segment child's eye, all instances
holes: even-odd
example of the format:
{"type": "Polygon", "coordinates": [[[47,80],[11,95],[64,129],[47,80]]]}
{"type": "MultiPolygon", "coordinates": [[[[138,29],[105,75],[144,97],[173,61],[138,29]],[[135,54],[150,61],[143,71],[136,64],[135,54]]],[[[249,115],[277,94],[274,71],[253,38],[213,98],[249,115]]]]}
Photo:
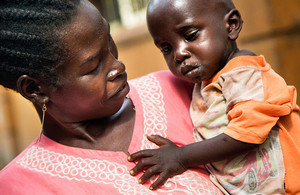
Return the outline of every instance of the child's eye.
{"type": "Polygon", "coordinates": [[[194,30],[196,31],[191,31],[193,32],[186,34],[188,35],[185,35],[184,39],[187,41],[192,41],[196,39],[198,34],[199,30],[194,30]]]}
{"type": "Polygon", "coordinates": [[[168,54],[171,50],[171,46],[167,45],[160,48],[161,52],[165,55],[168,54]]]}
{"type": "Polygon", "coordinates": [[[109,33],[109,45],[110,45],[112,38],[112,37],[109,33]]]}

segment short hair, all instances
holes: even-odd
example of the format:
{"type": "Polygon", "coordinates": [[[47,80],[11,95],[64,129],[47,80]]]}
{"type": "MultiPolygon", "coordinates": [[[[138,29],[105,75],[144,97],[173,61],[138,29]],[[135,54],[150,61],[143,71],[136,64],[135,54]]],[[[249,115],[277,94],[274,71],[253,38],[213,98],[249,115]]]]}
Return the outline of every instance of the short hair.
{"type": "MultiPolygon", "coordinates": [[[[199,1],[201,0],[196,0],[195,3],[203,3],[210,4],[216,6],[217,6],[226,13],[232,9],[235,9],[235,6],[232,0],[205,0],[199,1]]],[[[147,14],[148,14],[154,10],[156,6],[160,6],[165,3],[173,2],[173,0],[150,0],[148,4],[147,10],[147,14]]],[[[188,1],[189,0],[185,0],[186,4],[188,1]]],[[[195,5],[196,7],[200,5],[195,5]]]]}
{"type": "Polygon", "coordinates": [[[81,0],[1,0],[0,5],[0,84],[7,88],[17,91],[17,81],[20,76],[27,75],[36,78],[42,79],[54,86],[59,80],[56,70],[66,60],[67,52],[62,41],[61,42],[59,33],[62,26],[69,23],[77,12],[77,8],[81,0]]]}

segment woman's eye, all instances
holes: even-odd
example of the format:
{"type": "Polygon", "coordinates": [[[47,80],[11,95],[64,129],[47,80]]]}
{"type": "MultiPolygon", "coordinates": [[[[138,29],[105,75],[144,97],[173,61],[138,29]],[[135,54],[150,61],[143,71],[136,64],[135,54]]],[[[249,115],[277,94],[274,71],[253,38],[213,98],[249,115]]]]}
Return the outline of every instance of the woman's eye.
{"type": "Polygon", "coordinates": [[[99,70],[100,66],[100,61],[95,68],[89,72],[88,71],[87,75],[95,73],[99,70]]]}
{"type": "Polygon", "coordinates": [[[196,39],[199,31],[197,30],[195,31],[194,31],[186,35],[184,38],[186,41],[192,41],[196,39]]]}

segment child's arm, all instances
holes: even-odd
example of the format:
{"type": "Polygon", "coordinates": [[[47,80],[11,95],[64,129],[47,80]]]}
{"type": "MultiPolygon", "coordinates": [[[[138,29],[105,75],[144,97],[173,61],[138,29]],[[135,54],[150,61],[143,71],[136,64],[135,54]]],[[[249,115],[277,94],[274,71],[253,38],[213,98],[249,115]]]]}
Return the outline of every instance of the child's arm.
{"type": "Polygon", "coordinates": [[[132,161],[142,159],[137,164],[130,172],[131,175],[135,175],[146,168],[149,167],[139,179],[139,183],[143,184],[154,175],[159,174],[159,176],[155,182],[150,186],[150,189],[156,189],[164,183],[169,178],[182,173],[192,166],[201,165],[234,157],[242,153],[249,151],[257,146],[256,144],[251,144],[238,141],[224,134],[219,135],[210,139],[179,147],[168,139],[156,135],[148,136],[148,139],[161,147],[159,149],[153,149],[143,150],[130,155],[127,160],[132,161]]]}

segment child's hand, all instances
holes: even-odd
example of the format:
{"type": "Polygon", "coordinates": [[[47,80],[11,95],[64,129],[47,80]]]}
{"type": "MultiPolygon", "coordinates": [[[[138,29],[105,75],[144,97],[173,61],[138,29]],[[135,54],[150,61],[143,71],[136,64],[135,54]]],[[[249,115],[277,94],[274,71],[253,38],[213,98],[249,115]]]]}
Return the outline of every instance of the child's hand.
{"type": "Polygon", "coordinates": [[[143,150],[135,153],[129,156],[128,159],[131,162],[138,159],[141,159],[137,164],[130,172],[131,175],[135,175],[146,168],[148,168],[140,178],[139,183],[143,184],[154,175],[160,174],[155,182],[150,186],[150,190],[154,190],[165,183],[167,179],[176,175],[183,173],[187,169],[181,162],[180,148],[175,144],[169,140],[160,136],[156,135],[147,136],[148,140],[161,147],[158,149],[153,149],[143,150]]]}

